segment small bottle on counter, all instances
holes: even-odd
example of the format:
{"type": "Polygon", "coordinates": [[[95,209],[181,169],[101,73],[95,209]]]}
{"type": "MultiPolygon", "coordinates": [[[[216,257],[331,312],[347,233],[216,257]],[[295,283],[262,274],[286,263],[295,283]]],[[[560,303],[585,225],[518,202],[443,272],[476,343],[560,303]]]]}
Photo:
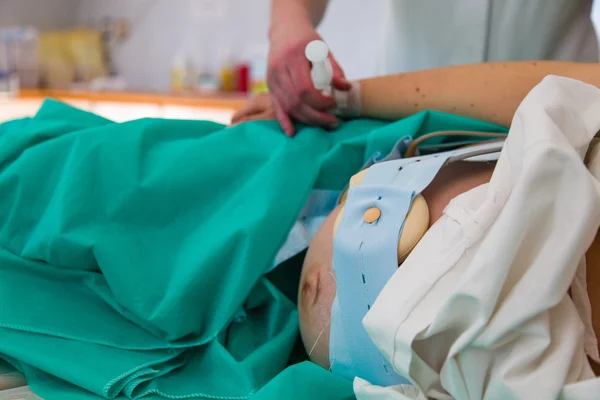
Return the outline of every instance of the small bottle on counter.
{"type": "Polygon", "coordinates": [[[242,62],[237,65],[236,70],[236,91],[243,93],[248,93],[250,89],[250,65],[246,62],[242,62]]]}
{"type": "Polygon", "coordinates": [[[19,78],[17,73],[11,73],[0,71],[0,97],[6,97],[4,96],[12,97],[18,94],[19,90],[19,78]]]}
{"type": "Polygon", "coordinates": [[[267,84],[266,83],[267,67],[268,45],[263,43],[250,46],[247,51],[247,59],[249,60],[250,68],[250,92],[253,94],[268,92],[267,84]]]}
{"type": "Polygon", "coordinates": [[[186,81],[187,80],[186,73],[187,65],[185,57],[180,53],[178,53],[175,58],[172,65],[171,76],[171,88],[173,92],[180,92],[186,89],[186,81]]]}
{"type": "Polygon", "coordinates": [[[219,74],[219,78],[221,85],[221,91],[226,92],[231,92],[235,91],[236,87],[235,72],[235,65],[230,51],[224,50],[222,53],[221,61],[221,65],[219,74]]]}
{"type": "Polygon", "coordinates": [[[206,70],[202,70],[197,77],[197,81],[194,86],[195,91],[201,94],[213,94],[218,92],[220,88],[219,81],[218,77],[206,70]]]}
{"type": "Polygon", "coordinates": [[[6,95],[9,93],[10,89],[10,83],[9,74],[5,72],[1,71],[0,72],[0,94],[6,95]]]}
{"type": "Polygon", "coordinates": [[[211,57],[210,49],[205,45],[200,45],[198,48],[198,56],[197,61],[198,68],[195,72],[193,86],[194,92],[201,94],[212,94],[217,93],[220,89],[220,85],[218,71],[214,64],[214,57],[211,57]]]}

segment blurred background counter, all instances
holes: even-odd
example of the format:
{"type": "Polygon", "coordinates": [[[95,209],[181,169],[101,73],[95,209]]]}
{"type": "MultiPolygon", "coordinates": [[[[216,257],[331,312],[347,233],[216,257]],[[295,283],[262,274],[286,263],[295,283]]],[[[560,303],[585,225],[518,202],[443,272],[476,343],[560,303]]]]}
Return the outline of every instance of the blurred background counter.
{"type": "MultiPolygon", "coordinates": [[[[205,119],[225,123],[248,96],[266,90],[269,12],[271,0],[0,0],[0,121],[34,114],[45,97],[53,97],[117,121],[145,117],[205,119]]],[[[369,24],[345,24],[357,20],[382,21],[384,5],[367,4],[362,0],[346,0],[334,2],[319,30],[344,66],[349,79],[371,76],[380,32],[369,24]],[[355,48],[362,48],[359,57],[355,48]]]]}
{"type": "Polygon", "coordinates": [[[92,112],[114,121],[121,122],[141,118],[159,118],[182,119],[209,120],[225,124],[229,123],[233,112],[244,104],[247,96],[237,93],[217,93],[208,95],[188,94],[156,94],[128,92],[101,92],[85,91],[38,89],[22,89],[13,95],[0,98],[0,122],[34,115],[45,98],[53,98],[84,110],[92,112]]]}

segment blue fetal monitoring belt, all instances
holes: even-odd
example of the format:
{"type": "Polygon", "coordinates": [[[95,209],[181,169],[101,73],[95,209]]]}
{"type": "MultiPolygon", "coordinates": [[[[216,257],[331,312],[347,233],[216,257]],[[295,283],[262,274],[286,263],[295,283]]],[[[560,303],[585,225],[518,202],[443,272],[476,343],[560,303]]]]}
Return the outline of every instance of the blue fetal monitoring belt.
{"type": "Polygon", "coordinates": [[[408,379],[397,375],[392,366],[374,345],[363,326],[362,321],[382,289],[398,268],[398,256],[399,240],[404,229],[405,221],[414,200],[433,180],[443,166],[456,161],[464,160],[475,161],[497,159],[504,141],[474,146],[452,151],[419,157],[381,162],[368,168],[360,183],[350,187],[334,238],[333,265],[337,283],[337,292],[332,306],[330,332],[330,364],[333,372],[348,379],[359,377],[375,385],[386,386],[411,383],[408,379]]]}

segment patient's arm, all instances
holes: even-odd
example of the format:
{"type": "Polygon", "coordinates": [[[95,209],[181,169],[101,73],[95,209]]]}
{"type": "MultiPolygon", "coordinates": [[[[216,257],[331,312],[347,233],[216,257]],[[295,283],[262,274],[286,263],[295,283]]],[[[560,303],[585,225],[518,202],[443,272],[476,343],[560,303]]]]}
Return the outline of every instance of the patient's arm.
{"type": "MultiPolygon", "coordinates": [[[[360,109],[358,116],[397,120],[424,110],[432,110],[446,112],[491,122],[508,127],[518,106],[529,92],[547,75],[557,75],[576,79],[600,87],[600,64],[549,61],[525,62],[514,62],[475,64],[441,68],[360,80],[360,109]]],[[[275,119],[271,103],[267,95],[261,95],[251,99],[245,107],[234,116],[233,124],[254,119],[275,119]]]]}
{"type": "Polygon", "coordinates": [[[360,80],[361,116],[396,120],[423,110],[435,110],[474,118],[499,124],[508,127],[517,108],[529,91],[548,75],[557,75],[576,79],[600,87],[600,65],[569,62],[543,61],[514,62],[475,64],[441,68],[360,80]]]}

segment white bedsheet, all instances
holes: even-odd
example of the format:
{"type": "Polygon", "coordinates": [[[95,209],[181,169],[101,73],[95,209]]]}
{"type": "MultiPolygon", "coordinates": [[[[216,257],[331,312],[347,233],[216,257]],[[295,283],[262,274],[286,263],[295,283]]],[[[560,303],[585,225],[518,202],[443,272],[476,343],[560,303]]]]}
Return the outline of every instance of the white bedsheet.
{"type": "Polygon", "coordinates": [[[550,76],[532,90],[516,112],[507,141],[490,182],[463,194],[449,203],[444,215],[430,230],[388,283],[363,322],[372,339],[398,372],[411,378],[416,388],[376,387],[358,378],[354,382],[358,399],[451,399],[464,400],[493,399],[600,399],[600,379],[594,376],[585,354],[598,359],[596,339],[591,325],[589,303],[585,289],[585,254],[600,225],[600,161],[592,160],[589,171],[582,161],[592,138],[600,129],[600,89],[574,80],[550,76]],[[573,293],[573,299],[566,294],[570,287],[573,293]]]}

